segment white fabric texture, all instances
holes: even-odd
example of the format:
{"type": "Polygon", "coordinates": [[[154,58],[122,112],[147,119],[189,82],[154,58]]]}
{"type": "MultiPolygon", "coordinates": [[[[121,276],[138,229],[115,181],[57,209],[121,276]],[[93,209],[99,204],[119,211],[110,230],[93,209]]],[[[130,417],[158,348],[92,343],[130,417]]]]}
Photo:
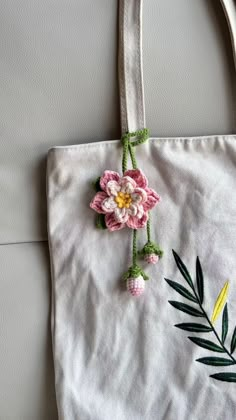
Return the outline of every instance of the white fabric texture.
{"type": "MultiPolygon", "coordinates": [[[[195,336],[172,326],[182,322],[199,322],[199,318],[195,318],[178,311],[169,305],[168,300],[178,300],[189,304],[163,281],[167,277],[184,285],[182,277],[175,265],[171,250],[175,250],[184,260],[195,280],[195,262],[198,254],[202,264],[205,280],[204,308],[210,317],[216,299],[226,280],[230,281],[228,304],[229,320],[229,330],[225,345],[228,349],[235,325],[236,265],[235,258],[236,234],[234,193],[236,186],[236,137],[227,135],[189,138],[151,138],[148,143],[137,147],[137,158],[140,167],[148,177],[150,187],[160,194],[162,201],[152,213],[152,224],[154,233],[166,254],[157,266],[146,268],[151,280],[147,282],[145,294],[135,300],[128,294],[121,282],[122,276],[130,264],[131,252],[131,231],[127,229],[112,233],[95,229],[95,214],[88,206],[95,193],[91,183],[107,169],[121,172],[122,145],[120,141],[108,141],[83,145],[53,148],[49,151],[47,184],[48,200],[48,227],[53,287],[52,327],[57,401],[60,419],[73,420],[148,420],[165,419],[170,420],[199,419],[230,420],[236,416],[236,402],[235,383],[218,381],[208,376],[217,372],[236,372],[235,366],[219,367],[200,364],[195,359],[210,356],[228,356],[201,348],[188,340],[187,336],[195,336]]],[[[124,8],[134,19],[129,27],[125,26],[126,36],[133,35],[142,2],[131,0],[122,0],[124,8]],[[125,9],[128,2],[131,8],[125,9]]],[[[132,103],[125,109],[127,122],[145,120],[144,109],[137,117],[136,111],[140,112],[140,104],[133,108],[132,103]]],[[[134,65],[140,66],[137,51],[141,43],[131,51],[134,65]]],[[[145,228],[139,234],[139,249],[145,242],[145,228]]],[[[214,332],[200,336],[215,342],[214,332]]],[[[121,104],[127,92],[121,82],[121,104]]],[[[216,329],[221,335],[221,316],[216,323],[216,329]]],[[[140,89],[137,85],[131,83],[131,90],[140,89]]],[[[130,76],[128,67],[123,75],[130,76]]]]}
{"type": "MultiPolygon", "coordinates": [[[[137,149],[137,156],[149,178],[149,184],[161,194],[162,202],[153,213],[153,231],[166,253],[157,267],[147,270],[151,278],[147,283],[144,295],[135,300],[123,289],[120,280],[130,262],[131,232],[126,230],[111,233],[94,228],[95,213],[88,207],[94,193],[90,183],[106,168],[120,171],[121,143],[113,141],[69,148],[54,149],[49,153],[48,170],[49,185],[48,190],[50,242],[52,265],[55,322],[53,326],[54,351],[57,399],[60,419],[78,420],[113,420],[196,419],[232,420],[236,414],[236,401],[235,384],[215,382],[208,376],[220,369],[198,364],[195,359],[209,355],[207,351],[196,346],[187,339],[188,334],[177,330],[172,325],[182,322],[192,322],[196,320],[170,307],[168,299],[178,300],[178,296],[164,282],[164,276],[181,283],[181,276],[177,271],[170,251],[173,247],[184,260],[191,272],[195,272],[195,258],[199,254],[205,275],[206,310],[210,313],[218,294],[226,280],[230,279],[229,317],[231,333],[236,319],[236,264],[235,260],[236,234],[234,193],[236,186],[236,138],[234,136],[191,139],[154,139],[137,149]]],[[[139,241],[139,248],[145,243],[145,232],[141,233],[139,241]]]]}

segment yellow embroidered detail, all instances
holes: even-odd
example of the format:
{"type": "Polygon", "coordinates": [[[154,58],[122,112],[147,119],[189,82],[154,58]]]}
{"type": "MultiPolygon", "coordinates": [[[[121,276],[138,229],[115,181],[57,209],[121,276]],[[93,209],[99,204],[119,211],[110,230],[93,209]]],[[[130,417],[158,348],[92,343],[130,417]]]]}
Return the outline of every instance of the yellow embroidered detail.
{"type": "Polygon", "coordinates": [[[226,301],[229,287],[229,281],[227,281],[223,287],[216,300],[213,312],[211,319],[212,322],[215,322],[222,310],[226,301]]]}
{"type": "Polygon", "coordinates": [[[118,192],[118,194],[115,198],[115,202],[117,203],[119,208],[129,208],[132,200],[130,194],[122,192],[118,192]]]}

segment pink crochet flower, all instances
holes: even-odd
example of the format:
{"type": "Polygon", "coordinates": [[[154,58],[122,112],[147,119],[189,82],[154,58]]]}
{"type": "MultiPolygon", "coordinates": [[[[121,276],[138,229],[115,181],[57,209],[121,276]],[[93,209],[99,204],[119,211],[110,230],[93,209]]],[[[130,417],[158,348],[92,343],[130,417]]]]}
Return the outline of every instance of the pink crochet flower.
{"type": "Polygon", "coordinates": [[[152,189],[148,187],[148,182],[146,177],[140,169],[134,169],[132,170],[127,170],[122,178],[117,172],[106,170],[100,179],[100,186],[102,190],[97,193],[89,206],[98,213],[105,214],[105,221],[107,228],[111,231],[119,230],[127,226],[128,227],[134,229],[144,228],[148,219],[148,213],[160,200],[160,196],[152,189]]]}

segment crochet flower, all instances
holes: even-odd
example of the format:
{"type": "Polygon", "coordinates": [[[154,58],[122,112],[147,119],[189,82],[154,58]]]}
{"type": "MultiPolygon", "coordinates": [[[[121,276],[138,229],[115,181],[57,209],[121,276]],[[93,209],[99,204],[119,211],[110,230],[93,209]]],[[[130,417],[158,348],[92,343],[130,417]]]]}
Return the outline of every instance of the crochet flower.
{"type": "Polygon", "coordinates": [[[134,229],[142,228],[146,225],[148,218],[148,213],[160,200],[160,196],[152,189],[148,187],[148,182],[146,177],[140,169],[126,170],[122,178],[117,172],[106,170],[100,179],[100,186],[102,191],[97,192],[89,206],[98,213],[105,215],[105,224],[110,231],[115,231],[127,227],[134,229]]]}

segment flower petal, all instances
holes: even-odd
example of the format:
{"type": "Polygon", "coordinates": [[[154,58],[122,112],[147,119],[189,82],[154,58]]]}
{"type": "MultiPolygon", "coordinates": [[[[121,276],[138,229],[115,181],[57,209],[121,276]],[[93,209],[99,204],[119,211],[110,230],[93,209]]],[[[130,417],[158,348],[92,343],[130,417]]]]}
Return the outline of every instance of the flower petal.
{"type": "Polygon", "coordinates": [[[152,209],[161,199],[160,196],[152,189],[148,188],[146,189],[147,195],[147,199],[143,205],[145,211],[148,211],[152,209]]]}
{"type": "Polygon", "coordinates": [[[138,209],[137,214],[137,218],[141,219],[143,217],[144,211],[143,205],[137,205],[137,211],[138,209]]]}
{"type": "Polygon", "coordinates": [[[125,208],[119,208],[117,207],[114,211],[114,215],[116,220],[118,221],[116,222],[122,223],[126,223],[127,219],[128,221],[129,216],[128,209],[124,207],[125,208]]]}
{"type": "Polygon", "coordinates": [[[138,212],[138,208],[137,204],[134,203],[133,205],[132,203],[128,209],[128,214],[130,214],[132,216],[136,216],[138,212]]]}
{"type": "Polygon", "coordinates": [[[106,225],[109,230],[110,231],[114,231],[119,230],[125,227],[126,225],[122,223],[117,222],[117,219],[116,221],[114,213],[110,213],[105,215],[105,221],[106,225]]]}
{"type": "Polygon", "coordinates": [[[128,177],[122,177],[119,182],[120,187],[122,192],[130,194],[133,193],[136,186],[136,185],[135,181],[131,178],[127,176],[128,177]]]}
{"type": "Polygon", "coordinates": [[[108,170],[105,170],[103,174],[100,179],[100,186],[104,191],[106,190],[106,186],[108,182],[112,180],[117,181],[119,181],[120,177],[120,175],[116,172],[108,170]]]}
{"type": "Polygon", "coordinates": [[[117,196],[117,194],[121,189],[121,188],[118,182],[114,180],[109,181],[106,185],[106,191],[109,196],[117,196]]]}
{"type": "Polygon", "coordinates": [[[147,199],[147,194],[145,190],[141,188],[135,188],[134,192],[131,194],[132,202],[132,203],[139,204],[144,203],[147,199]]]}
{"type": "Polygon", "coordinates": [[[144,189],[147,187],[148,183],[147,179],[143,172],[139,169],[134,169],[130,170],[127,170],[124,174],[124,176],[128,176],[132,178],[136,183],[137,186],[144,189]]]}
{"type": "Polygon", "coordinates": [[[102,208],[102,202],[107,198],[107,194],[104,192],[98,192],[94,197],[90,204],[90,207],[98,213],[104,214],[106,213],[102,208]]]}
{"type": "Polygon", "coordinates": [[[115,208],[117,207],[117,203],[114,201],[114,197],[108,197],[102,202],[101,206],[102,210],[104,210],[105,213],[110,213],[114,212],[115,208]]]}
{"type": "Polygon", "coordinates": [[[145,212],[141,218],[139,218],[136,216],[130,216],[127,222],[126,223],[128,227],[133,229],[137,229],[145,227],[148,219],[148,214],[146,213],[145,212]]]}

